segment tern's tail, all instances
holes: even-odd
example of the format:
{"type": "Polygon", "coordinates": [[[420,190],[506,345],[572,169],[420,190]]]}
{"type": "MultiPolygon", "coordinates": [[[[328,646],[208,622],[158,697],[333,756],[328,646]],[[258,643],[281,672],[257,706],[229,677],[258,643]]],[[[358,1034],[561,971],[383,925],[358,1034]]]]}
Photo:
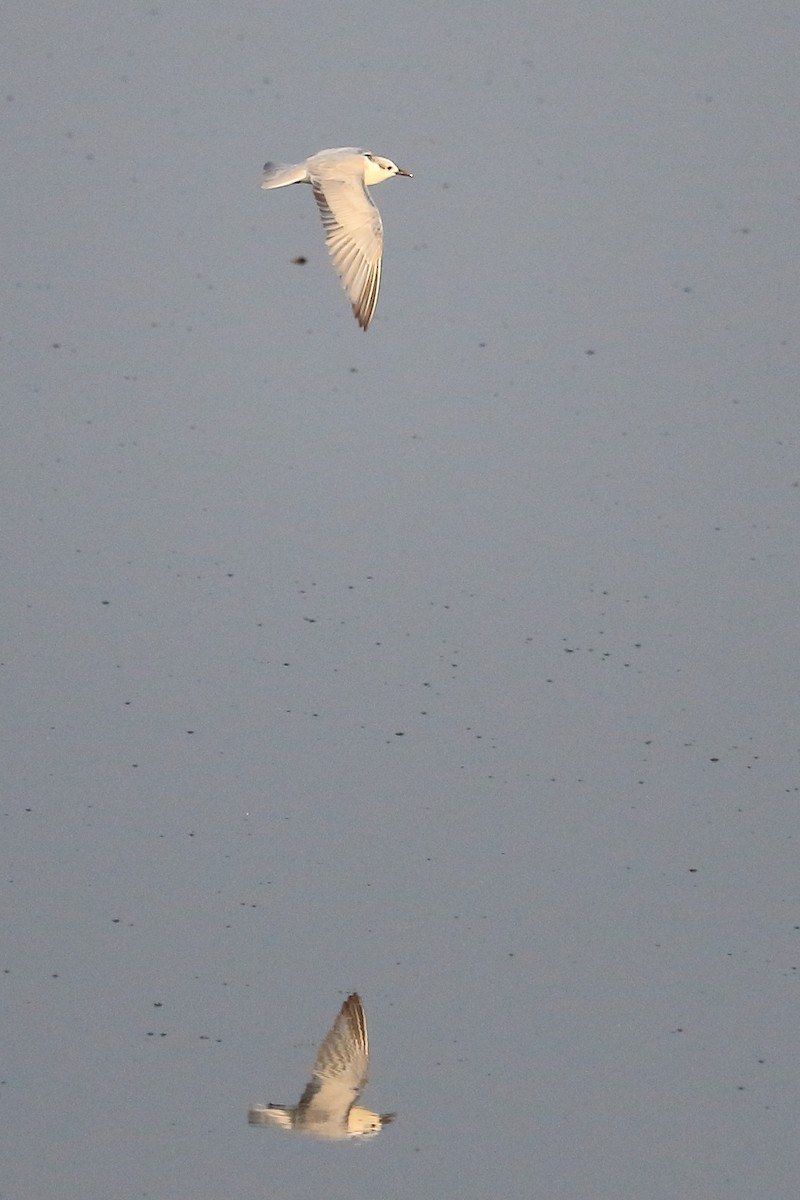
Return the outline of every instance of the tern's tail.
{"type": "Polygon", "coordinates": [[[268,162],[264,165],[262,188],[271,189],[281,187],[308,180],[307,170],[304,164],[298,165],[290,165],[268,162]]]}

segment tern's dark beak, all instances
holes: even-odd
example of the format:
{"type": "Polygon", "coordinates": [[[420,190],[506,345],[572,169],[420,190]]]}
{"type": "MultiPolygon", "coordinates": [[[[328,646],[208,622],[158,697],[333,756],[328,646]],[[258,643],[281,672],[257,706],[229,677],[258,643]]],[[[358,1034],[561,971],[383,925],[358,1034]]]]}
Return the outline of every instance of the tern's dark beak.
{"type": "Polygon", "coordinates": [[[403,169],[397,168],[397,175],[402,176],[409,177],[409,178],[413,177],[412,173],[407,171],[403,169]]]}
{"type": "Polygon", "coordinates": [[[385,1114],[380,1114],[379,1119],[381,1126],[391,1123],[395,1120],[396,1114],[394,1113],[389,1113],[385,1114]]]}

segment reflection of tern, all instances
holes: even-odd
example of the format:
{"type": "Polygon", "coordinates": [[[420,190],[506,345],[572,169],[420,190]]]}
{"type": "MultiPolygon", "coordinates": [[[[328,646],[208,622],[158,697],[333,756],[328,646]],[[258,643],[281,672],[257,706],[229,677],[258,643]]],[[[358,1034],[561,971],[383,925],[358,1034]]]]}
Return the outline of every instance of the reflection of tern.
{"type": "Polygon", "coordinates": [[[368,1067],[368,1040],[365,1014],[358,994],[353,993],[344,1002],[331,1030],[327,1034],[318,1051],[310,1080],[298,1104],[292,1108],[275,1104],[251,1106],[248,1112],[248,1123],[304,1132],[322,1138],[333,1140],[369,1136],[380,1133],[382,1126],[394,1120],[394,1114],[379,1114],[357,1106],[356,1102],[367,1081],[368,1067]]]}

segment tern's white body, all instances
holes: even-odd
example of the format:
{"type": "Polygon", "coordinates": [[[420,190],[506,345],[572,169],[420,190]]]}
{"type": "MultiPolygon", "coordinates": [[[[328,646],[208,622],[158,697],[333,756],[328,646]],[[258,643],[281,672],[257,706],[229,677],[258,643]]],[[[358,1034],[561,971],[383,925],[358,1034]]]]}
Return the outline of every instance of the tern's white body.
{"type": "Polygon", "coordinates": [[[329,254],[350,299],[354,314],[363,330],[368,329],[376,306],[380,282],[383,238],[383,227],[380,214],[366,189],[395,175],[411,176],[390,160],[352,147],[324,150],[310,157],[303,163],[290,166],[268,162],[264,168],[263,188],[272,189],[303,182],[311,184],[322,217],[329,254]]]}
{"type": "Polygon", "coordinates": [[[359,996],[354,992],[343,1004],[334,1024],[319,1048],[310,1079],[297,1106],[270,1105],[252,1105],[248,1111],[249,1124],[268,1125],[287,1130],[307,1133],[324,1139],[339,1140],[375,1135],[393,1119],[393,1114],[380,1114],[358,1107],[355,1103],[367,1081],[368,1061],[368,1040],[365,1016],[359,996]]]}

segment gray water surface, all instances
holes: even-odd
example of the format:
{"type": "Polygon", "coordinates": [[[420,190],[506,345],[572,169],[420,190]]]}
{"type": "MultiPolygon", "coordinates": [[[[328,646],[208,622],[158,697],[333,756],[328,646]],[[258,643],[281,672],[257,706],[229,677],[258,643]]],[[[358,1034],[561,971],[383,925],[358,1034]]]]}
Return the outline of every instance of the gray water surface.
{"type": "Polygon", "coordinates": [[[409,5],[104,4],[10,4],[1,50],[5,136],[1,614],[4,753],[0,840],[3,922],[2,1200],[207,1200],[263,1198],[503,1200],[790,1200],[798,1179],[799,645],[797,10],[789,3],[409,5]],[[261,192],[260,164],[351,143],[390,156],[415,174],[378,190],[386,234],[382,292],[372,329],[360,332],[328,261],[311,189],[261,192]],[[322,1145],[247,1126],[250,1102],[296,1098],[322,1035],[348,992],[358,990],[368,1011],[372,1068],[364,1103],[397,1111],[397,1120],[368,1146],[322,1145]]]}

